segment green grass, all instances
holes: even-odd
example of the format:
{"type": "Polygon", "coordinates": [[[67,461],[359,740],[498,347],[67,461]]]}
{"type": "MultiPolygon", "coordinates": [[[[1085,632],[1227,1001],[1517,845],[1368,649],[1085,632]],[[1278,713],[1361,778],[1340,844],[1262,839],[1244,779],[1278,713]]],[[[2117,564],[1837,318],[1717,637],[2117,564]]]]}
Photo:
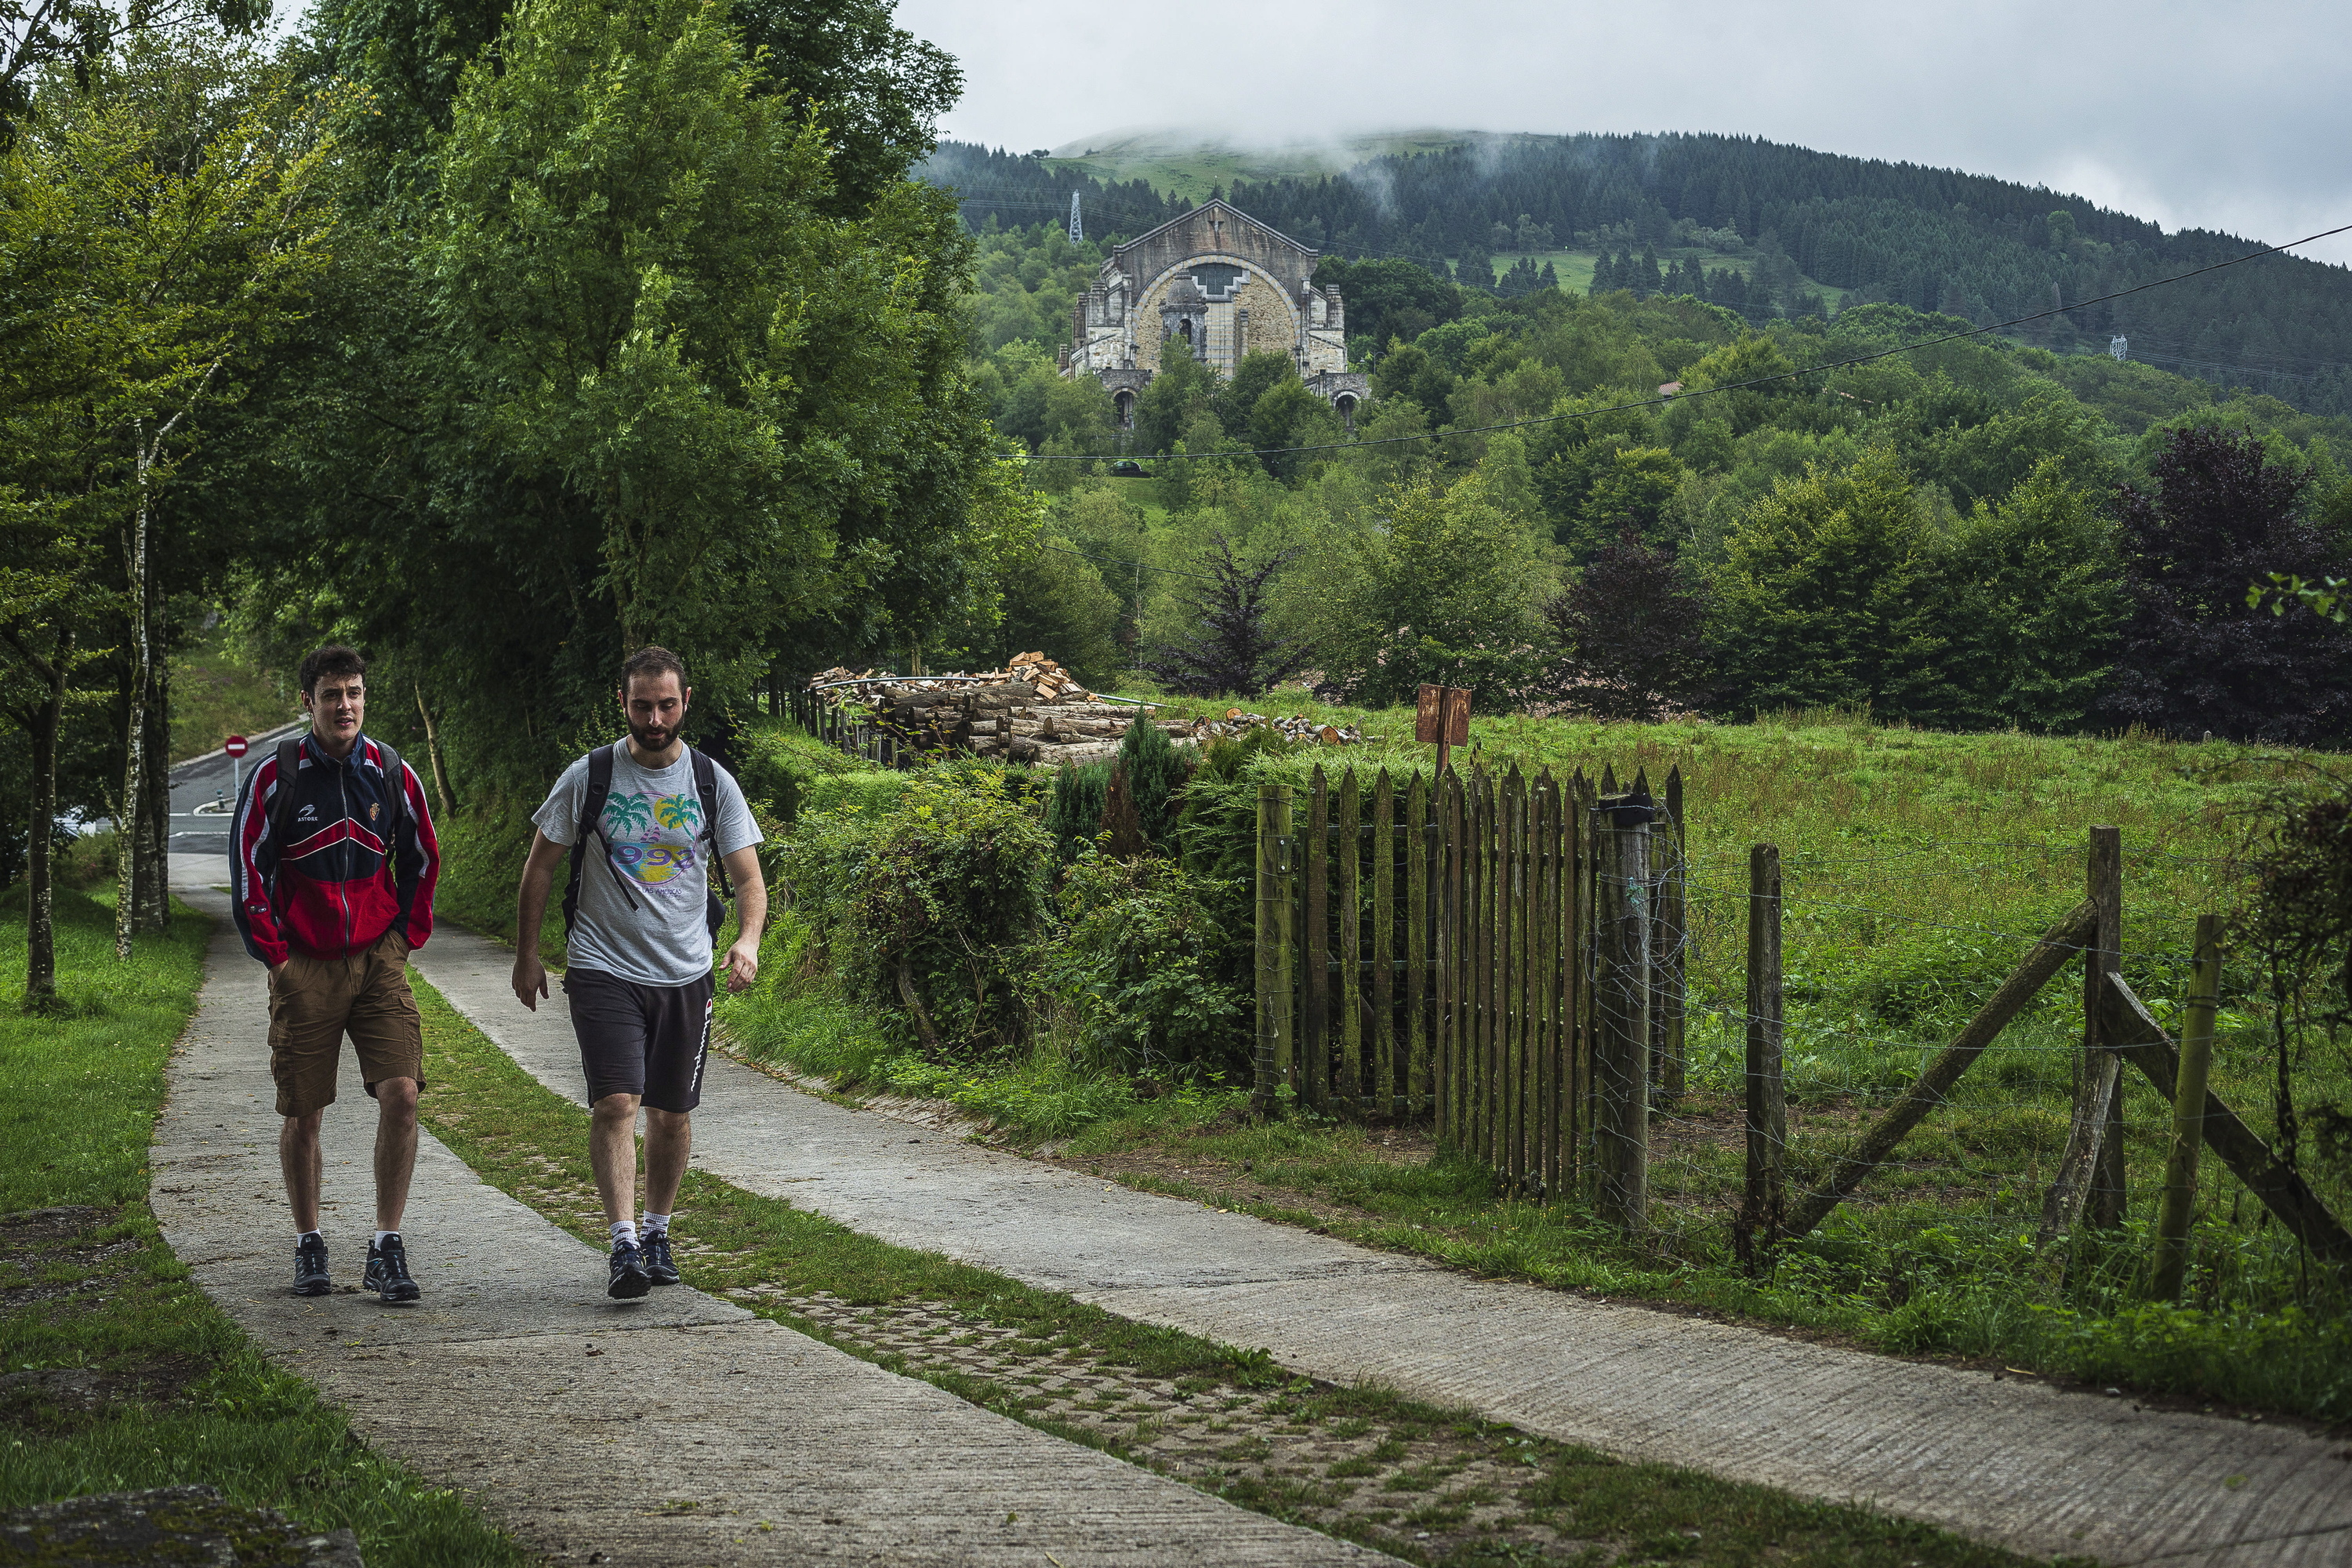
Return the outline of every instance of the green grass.
{"type": "MultiPolygon", "coordinates": [[[[1442,1428],[1521,1449],[1530,1474],[1519,1503],[1534,1515],[1570,1521],[1581,1538],[1623,1542],[1634,1554],[1724,1565],[1766,1561],[1822,1568],[1895,1562],[1929,1565],[2015,1563],[2018,1557],[1920,1525],[1664,1466],[1625,1464],[1587,1448],[1528,1437],[1465,1413],[1437,1410],[1374,1387],[1341,1388],[1289,1376],[1260,1352],[1130,1321],[970,1265],[872,1239],[826,1218],[688,1170],[680,1199],[680,1267],[688,1283],[710,1292],[778,1282],[795,1294],[829,1293],[856,1306],[941,1302],[978,1319],[1019,1329],[1033,1342],[1082,1349],[1155,1379],[1282,1390],[1296,1424],[1375,1421],[1405,1436],[1442,1428]]],[[[416,984],[436,1087],[423,1110],[429,1127],[481,1176],[594,1246],[606,1239],[586,1156],[588,1113],[533,1080],[467,1018],[420,981],[416,984]]],[[[925,1378],[982,1406],[1124,1456],[1122,1443],[1033,1416],[1031,1392],[1012,1382],[925,1372],[925,1378]]],[[[907,1370],[899,1357],[878,1355],[767,1296],[746,1300],[757,1311],[893,1370],[907,1370]]],[[[1230,1500],[1283,1518],[1304,1500],[1286,1485],[1254,1482],[1224,1488],[1230,1500]]],[[[1414,1562],[1430,1560],[1408,1540],[1388,1537],[1381,1545],[1414,1562]]],[[[1465,1564],[1503,1561],[1472,1547],[1445,1560],[1465,1564]]]]}
{"type": "MultiPolygon", "coordinates": [[[[186,1023],[201,977],[207,922],[177,907],[168,933],[142,937],[131,963],[113,958],[111,909],[76,893],[57,899],[62,1017],[24,1015],[18,974],[0,988],[0,1071],[11,1089],[0,1110],[0,1217],[62,1206],[85,1211],[37,1247],[17,1247],[13,1238],[37,1229],[19,1218],[0,1218],[7,1289],[0,1297],[0,1369],[13,1373],[68,1368],[96,1375],[102,1397],[95,1410],[72,1409],[34,1385],[0,1396],[0,1509],[99,1491],[207,1482],[239,1504],[274,1508],[310,1529],[354,1528],[371,1565],[521,1563],[522,1554],[460,1501],[369,1451],[306,1382],[272,1365],[204,1294],[162,1239],[147,1203],[148,1152],[170,1046],[186,1023]]],[[[21,887],[0,915],[0,947],[21,952],[25,931],[21,887]]]]}
{"type": "MultiPolygon", "coordinates": [[[[890,1016],[851,1009],[805,962],[777,969],[772,994],[738,1000],[730,1026],[747,1052],[861,1087],[950,1097],[1017,1142],[1060,1142],[1119,1176],[1486,1272],[1827,1331],[1886,1351],[1988,1360],[2180,1396],[2340,1419],[2352,1415],[2352,1341],[2345,1285],[2304,1260],[2213,1156],[2202,1167],[2196,1266],[2183,1308],[2145,1301],[2148,1230],[2169,1131],[2169,1108],[2134,1073],[2126,1083],[2126,1152],[2133,1202],[2122,1233],[2082,1247],[2073,1269],[2031,1255],[2042,1194],[2064,1142],[2080,1025],[2080,975],[2063,973],[1832,1223],[1759,1280],[1736,1268],[1726,1241],[1741,1180],[1745,885],[1748,846],[1768,840],[1782,848],[1787,895],[1788,1056],[1792,1164],[1800,1182],[1815,1177],[1997,986],[2033,937],[2081,897],[2088,827],[2117,825],[2125,846],[2125,973],[2161,1017],[2177,1011],[2194,915],[2228,908],[2239,891],[2231,860],[2265,790],[2296,775],[2308,759],[2257,748],[2120,737],[1942,734],[1813,712],[1739,724],[1612,725],[1505,716],[1474,721],[1471,758],[1488,770],[1645,771],[1654,789],[1675,766],[1686,779],[1691,900],[1689,1092],[1653,1124],[1654,1234],[1636,1246],[1594,1226],[1576,1205],[1517,1203],[1470,1163],[1370,1149],[1361,1130],[1325,1123],[1241,1128],[1236,1091],[1138,1100],[1125,1071],[1083,1071],[1050,1049],[1010,1068],[957,1070],[910,1060],[890,1016]]],[[[2254,970],[2231,966],[2215,1058],[2215,1089],[2260,1133],[2271,1131],[2275,1068],[2254,970]]],[[[1311,766],[1427,770],[1408,711],[1328,708],[1286,691],[1252,706],[1365,728],[1367,746],[1314,750],[1262,764],[1269,776],[1303,784],[1311,766]]],[[[2293,1070],[2298,1104],[2352,1106],[2352,1058],[2314,1034],[2293,1070]]],[[[2338,1214],[2352,1214],[2352,1170],[2315,1154],[2307,1136],[2302,1169],[2338,1214]]],[[[1174,700],[1170,711],[1220,713],[1228,704],[1174,700]]]]}
{"type": "MultiPolygon", "coordinates": [[[[1513,248],[1496,252],[1492,258],[1499,276],[1523,258],[1531,259],[1538,271],[1548,263],[1552,264],[1561,289],[1588,295],[1600,257],[1595,251],[1562,248],[1545,251],[1528,251],[1513,248]]],[[[1748,256],[1733,256],[1689,246],[1672,246],[1660,250],[1656,256],[1662,271],[1671,260],[1697,261],[1710,270],[1729,269],[1747,277],[1752,275],[1756,258],[1748,256]]],[[[1801,287],[1822,295],[1832,310],[1839,310],[1848,290],[1801,276],[1801,287]]]]}
{"type": "MultiPolygon", "coordinates": [[[[444,867],[434,896],[436,920],[448,920],[511,945],[515,936],[518,889],[535,829],[528,811],[506,808],[495,814],[459,813],[453,821],[437,825],[444,867]]],[[[565,951],[561,903],[569,861],[560,861],[539,942],[542,961],[554,969],[562,967],[565,951]]]]}
{"type": "Polygon", "coordinates": [[[253,667],[225,627],[199,634],[173,652],[171,659],[172,756],[176,761],[215,752],[229,734],[262,734],[300,715],[290,680],[279,672],[253,667]]]}

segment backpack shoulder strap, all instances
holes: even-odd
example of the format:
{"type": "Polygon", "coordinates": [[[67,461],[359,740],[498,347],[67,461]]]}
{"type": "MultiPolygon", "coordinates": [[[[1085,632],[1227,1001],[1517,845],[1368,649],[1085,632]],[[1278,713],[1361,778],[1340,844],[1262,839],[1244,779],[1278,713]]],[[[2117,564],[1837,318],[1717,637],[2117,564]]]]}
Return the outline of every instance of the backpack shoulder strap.
{"type": "MultiPolygon", "coordinates": [[[[376,742],[382,773],[385,782],[388,811],[385,859],[388,866],[393,866],[397,854],[398,837],[407,815],[405,765],[398,751],[388,742],[376,742]]],[[[393,873],[396,881],[396,867],[393,873]]]]}
{"type": "Polygon", "coordinates": [[[721,897],[731,900],[733,894],[726,868],[716,852],[716,825],[719,799],[715,763],[709,755],[689,745],[688,750],[701,812],[702,826],[699,837],[712,847],[709,858],[713,879],[721,897]]]}
{"type": "Polygon", "coordinates": [[[591,836],[602,841],[601,817],[610,794],[614,770],[614,746],[609,743],[588,752],[585,785],[580,811],[574,826],[575,836],[570,849],[568,880],[562,905],[567,933],[576,920],[583,870],[588,859],[591,836]]]}
{"type": "Polygon", "coordinates": [[[575,839],[592,830],[602,836],[601,818],[610,795],[614,764],[614,745],[609,742],[589,752],[585,787],[575,839]]]}
{"type": "Polygon", "coordinates": [[[268,817],[272,835],[278,852],[282,856],[289,841],[296,803],[295,797],[302,735],[280,740],[276,750],[277,771],[273,796],[269,805],[268,817]]]}

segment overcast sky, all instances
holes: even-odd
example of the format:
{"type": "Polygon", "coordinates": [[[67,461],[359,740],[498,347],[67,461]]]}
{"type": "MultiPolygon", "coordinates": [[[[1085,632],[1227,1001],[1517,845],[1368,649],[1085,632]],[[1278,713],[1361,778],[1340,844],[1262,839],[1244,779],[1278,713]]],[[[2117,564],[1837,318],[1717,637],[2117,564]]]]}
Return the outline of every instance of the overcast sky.
{"type": "MultiPolygon", "coordinates": [[[[1441,0],[1247,0],[1243,4],[1108,5],[1063,0],[900,0],[900,24],[955,53],[968,74],[964,100],[942,122],[948,136],[1027,151],[1131,128],[1196,127],[1241,145],[1332,133],[1433,127],[1549,132],[1709,131],[2045,184],[2174,227],[2203,226],[2276,243],[2352,221],[2352,9],[2338,4],[2080,5],[2071,0],[1930,5],[1814,0],[1803,4],[1453,3],[1441,0]]],[[[2324,260],[2352,263],[2352,234],[2302,250],[2324,260]]]]}

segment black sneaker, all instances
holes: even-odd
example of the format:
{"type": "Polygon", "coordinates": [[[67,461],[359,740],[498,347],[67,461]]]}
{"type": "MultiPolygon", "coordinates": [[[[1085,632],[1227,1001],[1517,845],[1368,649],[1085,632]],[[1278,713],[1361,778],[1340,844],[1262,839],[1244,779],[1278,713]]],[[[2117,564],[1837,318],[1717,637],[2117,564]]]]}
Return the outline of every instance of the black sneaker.
{"type": "Polygon", "coordinates": [[[311,1233],[299,1239],[293,1293],[299,1296],[312,1297],[328,1295],[332,1289],[327,1247],[322,1235],[311,1233]]]}
{"type": "Polygon", "coordinates": [[[646,1269],[642,1250],[634,1243],[619,1242],[613,1247],[610,1258],[610,1280],[607,1296],[618,1300],[634,1300],[645,1297],[650,1290],[653,1281],[646,1269]]]}
{"type": "Polygon", "coordinates": [[[421,1297],[421,1289],[410,1275],[405,1260],[404,1245],[399,1234],[388,1234],[382,1244],[371,1246],[364,1279],[365,1289],[375,1291],[385,1303],[404,1303],[416,1301],[421,1297]]]}
{"type": "Polygon", "coordinates": [[[681,1283],[681,1277],[673,1260],[668,1235],[666,1230],[648,1233],[644,1237],[641,1249],[644,1267],[654,1287],[676,1286],[681,1283]]]}

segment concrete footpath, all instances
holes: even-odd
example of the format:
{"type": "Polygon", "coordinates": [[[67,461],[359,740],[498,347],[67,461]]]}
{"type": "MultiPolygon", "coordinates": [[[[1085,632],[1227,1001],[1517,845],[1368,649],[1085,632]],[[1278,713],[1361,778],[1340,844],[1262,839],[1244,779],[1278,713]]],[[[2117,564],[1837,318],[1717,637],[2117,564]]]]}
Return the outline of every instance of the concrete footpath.
{"type": "MultiPolygon", "coordinates": [[[[607,1300],[604,1257],[478,1178],[432,1137],[424,1135],[405,1231],[424,1301],[394,1309],[363,1293],[300,1300],[289,1294],[292,1240],[277,1162],[264,971],[243,953],[220,892],[181,886],[180,896],[217,918],[200,1008],[171,1061],[169,1099],[153,1139],[152,1202],[167,1238],[209,1295],[268,1351],[346,1410],[360,1436],[437,1484],[458,1488],[526,1544],[556,1563],[1003,1564],[1370,1563],[1390,1558],[1244,1510],[1171,1480],[1016,1423],[684,1287],[656,1291],[639,1304],[607,1300]]],[[[346,1055],[341,1097],[326,1116],[327,1232],[339,1286],[358,1284],[371,1229],[373,1110],[346,1055]]]]}
{"type": "MultiPolygon", "coordinates": [[[[900,1245],[937,1251],[1155,1323],[1271,1352],[1291,1368],[1336,1382],[1375,1381],[1432,1403],[1465,1405],[1543,1435],[1924,1520],[2027,1552],[2230,1568],[2352,1563],[2352,1446],[2283,1427],[2135,1409],[2127,1399],[2063,1394],[2040,1384],[1903,1362],[1517,1284],[1474,1279],[1425,1262],[1111,1184],[1074,1172],[912,1131],[905,1122],[847,1110],[714,1056],[696,1123],[695,1167],[900,1245]]],[[[561,991],[535,1015],[520,1008],[509,990],[510,950],[446,927],[415,962],[429,980],[542,1083],[578,1102],[584,1090],[561,991]]]]}

